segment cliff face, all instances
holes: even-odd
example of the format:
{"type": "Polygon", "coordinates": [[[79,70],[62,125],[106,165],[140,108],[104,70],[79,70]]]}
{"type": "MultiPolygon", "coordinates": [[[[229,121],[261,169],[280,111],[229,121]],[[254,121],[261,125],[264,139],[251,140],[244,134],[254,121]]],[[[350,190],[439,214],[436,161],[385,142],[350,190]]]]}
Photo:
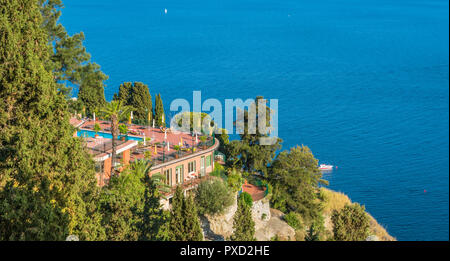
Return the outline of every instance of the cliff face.
{"type": "MultiPolygon", "coordinates": [[[[254,202],[252,208],[252,216],[255,223],[255,236],[258,241],[268,241],[275,236],[282,240],[293,240],[295,236],[295,230],[291,227],[282,219],[283,213],[277,210],[271,209],[270,210],[269,201],[267,198],[254,202]]],[[[237,201],[235,201],[232,206],[228,207],[222,214],[216,215],[207,215],[201,218],[202,226],[206,240],[219,240],[219,241],[228,239],[233,234],[233,218],[237,208],[237,201]]]]}
{"type": "MultiPolygon", "coordinates": [[[[296,231],[283,220],[284,213],[278,210],[270,208],[268,197],[264,199],[254,202],[252,208],[252,216],[255,223],[255,236],[258,241],[268,241],[276,236],[280,240],[296,240],[296,231]]],[[[226,240],[233,234],[233,218],[237,208],[237,200],[221,214],[215,215],[208,215],[201,217],[202,227],[204,232],[205,240],[220,241],[226,240]]],[[[347,204],[352,204],[351,200],[345,194],[327,189],[321,187],[321,192],[325,198],[324,211],[325,225],[325,229],[328,234],[332,236],[333,225],[331,221],[331,215],[334,210],[340,210],[347,204]]],[[[387,233],[386,229],[379,224],[369,213],[370,223],[370,237],[366,240],[375,241],[395,241],[395,239],[387,233]]]]}

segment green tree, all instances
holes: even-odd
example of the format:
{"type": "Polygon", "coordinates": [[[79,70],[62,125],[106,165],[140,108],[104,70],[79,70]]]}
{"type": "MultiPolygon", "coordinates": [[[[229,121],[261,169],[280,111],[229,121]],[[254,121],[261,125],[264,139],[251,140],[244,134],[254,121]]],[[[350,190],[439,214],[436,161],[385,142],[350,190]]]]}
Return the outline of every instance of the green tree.
{"type": "Polygon", "coordinates": [[[244,115],[243,122],[235,122],[236,128],[242,132],[240,135],[240,140],[236,140],[229,143],[226,147],[227,165],[239,169],[243,168],[246,172],[257,172],[263,175],[267,175],[268,167],[273,160],[276,154],[276,151],[280,149],[282,140],[278,138],[270,138],[269,133],[260,133],[260,122],[258,112],[262,110],[266,110],[265,126],[261,126],[261,128],[265,127],[270,132],[270,119],[271,109],[266,105],[260,105],[260,100],[264,100],[262,96],[258,96],[253,104],[251,104],[249,110],[243,111],[244,115]],[[267,144],[263,141],[267,139],[274,139],[274,144],[267,144]],[[256,130],[252,130],[254,126],[256,130]]]}
{"type": "Polygon", "coordinates": [[[241,190],[244,180],[242,177],[242,176],[241,172],[240,172],[233,168],[234,169],[229,169],[227,173],[227,182],[229,189],[230,187],[232,191],[236,192],[240,190],[241,190]]]}
{"type": "MultiPolygon", "coordinates": [[[[82,32],[69,36],[66,30],[58,21],[61,15],[61,10],[64,6],[61,0],[38,0],[42,17],[42,27],[47,31],[48,41],[52,48],[49,49],[50,56],[45,60],[45,67],[53,72],[54,79],[57,84],[59,90],[66,96],[70,96],[71,92],[71,88],[67,83],[78,86],[83,85],[84,91],[92,91],[91,95],[101,99],[103,95],[103,89],[104,85],[100,82],[107,79],[107,76],[103,74],[97,64],[90,62],[91,58],[90,54],[86,52],[83,42],[86,38],[82,32]]],[[[86,99],[88,96],[82,95],[80,98],[86,99]]],[[[88,103],[88,111],[92,108],[88,103]]]]}
{"type": "Polygon", "coordinates": [[[230,141],[229,142],[229,137],[228,133],[226,129],[219,129],[219,133],[216,133],[215,136],[219,141],[220,144],[218,150],[226,155],[227,153],[227,146],[229,145],[230,141]]]}
{"type": "Polygon", "coordinates": [[[167,119],[165,116],[165,114],[163,104],[161,97],[161,94],[157,94],[155,97],[155,113],[154,118],[157,126],[166,126],[165,122],[166,124],[167,119]]]}
{"type": "Polygon", "coordinates": [[[233,241],[252,241],[256,240],[254,236],[255,232],[255,224],[252,218],[252,214],[251,209],[245,202],[244,198],[239,198],[238,203],[238,207],[236,212],[234,216],[233,225],[233,233],[230,239],[233,241]]]}
{"type": "Polygon", "coordinates": [[[305,237],[305,241],[320,241],[319,233],[315,231],[314,227],[312,224],[309,228],[305,237]]]}
{"type": "Polygon", "coordinates": [[[119,121],[125,119],[131,112],[132,108],[128,106],[124,106],[121,101],[112,101],[106,104],[102,109],[102,113],[104,113],[105,117],[111,120],[112,145],[112,155],[111,174],[115,173],[115,168],[116,148],[117,144],[116,143],[118,135],[119,121]]]}
{"type": "Polygon", "coordinates": [[[80,85],[78,95],[78,99],[85,105],[86,111],[90,116],[95,111],[100,109],[105,106],[106,102],[104,94],[104,81],[108,79],[108,78],[104,73],[100,71],[100,67],[96,64],[90,63],[78,69],[79,76],[80,82],[79,80],[80,85]]]}
{"type": "Polygon", "coordinates": [[[350,205],[346,205],[344,208],[339,211],[334,210],[331,219],[333,223],[333,227],[334,239],[338,241],[364,241],[369,235],[369,219],[365,211],[365,208],[356,203],[350,205]]]}
{"type": "Polygon", "coordinates": [[[75,234],[82,240],[104,239],[104,231],[100,224],[101,218],[96,205],[98,193],[94,170],[94,164],[79,139],[72,137],[74,130],[69,123],[69,116],[66,99],[59,91],[51,71],[46,64],[50,59],[50,51],[47,32],[42,26],[43,22],[38,2],[33,0],[0,0],[0,144],[0,240],[63,240],[70,234],[75,234]]]}
{"type": "Polygon", "coordinates": [[[184,224],[184,211],[185,201],[182,189],[178,186],[176,189],[172,199],[169,226],[170,240],[175,241],[187,241],[187,237],[184,224]]]}
{"type": "Polygon", "coordinates": [[[192,196],[190,196],[186,199],[181,188],[182,187],[177,186],[176,190],[172,199],[172,206],[169,225],[168,227],[169,235],[170,240],[175,241],[198,241],[203,239],[200,223],[197,211],[192,196]]]}
{"type": "Polygon", "coordinates": [[[153,109],[152,106],[152,98],[150,94],[148,86],[140,82],[135,82],[132,89],[130,101],[129,105],[136,109],[133,115],[136,119],[142,121],[140,122],[145,122],[150,121],[147,123],[151,124],[152,117],[148,117],[150,116],[153,109]]]}
{"type": "Polygon", "coordinates": [[[252,207],[253,203],[253,200],[251,195],[247,192],[242,192],[239,196],[239,198],[242,198],[246,204],[250,207],[252,207]]]}
{"type": "Polygon", "coordinates": [[[187,234],[187,241],[202,241],[203,239],[203,235],[197,210],[194,200],[192,195],[189,195],[185,201],[184,213],[185,221],[185,230],[187,234]]]}
{"type": "Polygon", "coordinates": [[[206,181],[199,184],[196,191],[196,195],[195,200],[197,204],[200,214],[211,214],[211,215],[223,212],[225,208],[226,208],[232,205],[234,200],[234,196],[223,181],[222,179],[216,179],[206,181]]]}
{"type": "Polygon", "coordinates": [[[160,204],[160,193],[158,188],[158,184],[154,181],[156,180],[150,178],[148,174],[149,168],[145,172],[146,174],[144,180],[145,187],[144,198],[144,207],[142,215],[142,221],[139,228],[141,233],[140,240],[156,240],[160,241],[165,240],[169,240],[169,234],[168,236],[167,226],[169,218],[169,213],[161,209],[160,204]]]}
{"type": "Polygon", "coordinates": [[[321,205],[318,199],[317,195],[319,184],[327,184],[322,178],[322,174],[318,168],[318,161],[314,157],[309,148],[305,146],[299,146],[291,148],[289,152],[285,151],[281,152],[274,161],[269,172],[269,180],[273,187],[273,194],[271,200],[274,207],[284,212],[296,212],[300,214],[305,222],[309,222],[313,221],[321,216],[321,205]]]}
{"type": "Polygon", "coordinates": [[[157,240],[160,228],[165,221],[162,217],[162,212],[159,201],[159,194],[155,184],[152,181],[149,176],[151,165],[147,160],[136,160],[129,167],[118,176],[113,176],[110,181],[109,185],[103,188],[101,200],[101,209],[104,214],[103,223],[103,227],[105,227],[108,240],[157,240]]]}
{"type": "Polygon", "coordinates": [[[118,100],[122,101],[122,104],[127,105],[129,105],[131,100],[131,95],[133,87],[132,83],[130,82],[123,82],[119,87],[119,89],[118,100]]]}

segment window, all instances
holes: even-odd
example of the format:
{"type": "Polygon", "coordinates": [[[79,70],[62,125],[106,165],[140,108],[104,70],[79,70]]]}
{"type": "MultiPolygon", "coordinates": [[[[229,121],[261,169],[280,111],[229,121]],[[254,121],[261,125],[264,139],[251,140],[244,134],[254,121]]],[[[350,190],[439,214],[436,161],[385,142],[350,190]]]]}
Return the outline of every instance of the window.
{"type": "Polygon", "coordinates": [[[212,166],[211,165],[211,155],[210,155],[206,157],[206,167],[212,166]]]}
{"type": "Polygon", "coordinates": [[[164,170],[165,184],[170,185],[172,185],[172,169],[166,169],[168,170],[164,170]]]}
{"type": "Polygon", "coordinates": [[[200,169],[204,169],[205,165],[205,157],[201,157],[201,164],[200,169]]]}
{"type": "Polygon", "coordinates": [[[177,166],[175,170],[176,174],[176,183],[178,184],[182,184],[184,180],[183,169],[183,165],[179,165],[181,166],[177,166]]]}
{"type": "Polygon", "coordinates": [[[190,173],[195,172],[196,168],[195,163],[197,162],[193,161],[191,162],[189,162],[188,165],[188,173],[190,173]]]}
{"type": "Polygon", "coordinates": [[[95,165],[95,172],[98,173],[103,173],[104,169],[104,163],[103,161],[101,162],[96,162],[95,165]]]}

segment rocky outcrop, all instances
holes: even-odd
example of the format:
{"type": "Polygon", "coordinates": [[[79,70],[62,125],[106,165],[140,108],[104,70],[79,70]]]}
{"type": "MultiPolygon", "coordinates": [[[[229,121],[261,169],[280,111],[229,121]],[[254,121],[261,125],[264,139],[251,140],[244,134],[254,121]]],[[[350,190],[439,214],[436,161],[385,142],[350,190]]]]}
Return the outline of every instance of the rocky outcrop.
{"type": "MultiPolygon", "coordinates": [[[[294,240],[295,232],[282,218],[284,213],[274,209],[270,209],[269,202],[267,198],[261,200],[253,202],[252,211],[252,216],[255,223],[255,236],[258,241],[267,241],[276,236],[281,240],[294,240]]],[[[237,208],[237,201],[235,201],[232,206],[228,207],[222,214],[214,215],[206,215],[201,218],[202,228],[204,232],[205,240],[220,241],[228,239],[233,234],[233,218],[237,208]]]]}
{"type": "Polygon", "coordinates": [[[232,235],[233,231],[233,218],[235,213],[237,209],[237,201],[234,201],[232,205],[224,210],[223,214],[210,215],[206,214],[202,219],[202,227],[204,227],[205,234],[205,238],[215,238],[222,237],[222,240],[228,238],[232,235]]]}

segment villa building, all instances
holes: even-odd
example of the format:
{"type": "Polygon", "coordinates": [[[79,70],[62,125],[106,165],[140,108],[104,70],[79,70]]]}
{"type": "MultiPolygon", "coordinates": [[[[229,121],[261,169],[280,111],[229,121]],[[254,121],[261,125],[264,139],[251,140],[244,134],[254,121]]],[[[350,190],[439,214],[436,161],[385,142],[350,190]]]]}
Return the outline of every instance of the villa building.
{"type": "MultiPolygon", "coordinates": [[[[167,185],[173,188],[179,185],[182,186],[185,191],[193,188],[200,182],[205,179],[214,169],[216,151],[219,145],[219,141],[213,137],[209,137],[200,142],[200,135],[185,132],[173,133],[170,129],[158,128],[154,128],[140,125],[128,124],[128,134],[120,136],[116,143],[116,169],[120,171],[135,160],[142,159],[149,160],[152,164],[150,172],[150,176],[159,174],[163,176],[167,185]]],[[[110,122],[101,120],[94,121],[90,119],[80,120],[72,118],[70,122],[78,130],[73,134],[84,139],[88,150],[93,156],[96,166],[97,180],[99,186],[104,186],[109,180],[111,176],[112,152],[112,137],[110,127],[110,122]],[[94,124],[100,125],[100,131],[94,132],[94,124]]],[[[169,199],[173,190],[165,195],[169,199]]]]}

